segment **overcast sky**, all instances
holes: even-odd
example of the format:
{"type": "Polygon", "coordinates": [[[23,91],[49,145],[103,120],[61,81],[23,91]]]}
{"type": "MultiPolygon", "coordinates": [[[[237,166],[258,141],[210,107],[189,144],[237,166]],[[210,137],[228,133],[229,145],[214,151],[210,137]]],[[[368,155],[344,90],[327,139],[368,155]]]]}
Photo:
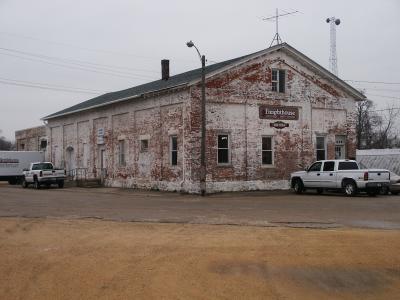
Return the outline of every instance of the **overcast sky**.
{"type": "MultiPolygon", "coordinates": [[[[282,18],[279,25],[282,39],[323,66],[329,68],[329,26],[325,21],[327,17],[334,16],[341,19],[341,23],[337,28],[337,46],[339,77],[348,80],[400,83],[400,61],[399,57],[400,39],[400,1],[394,0],[366,1],[283,1],[249,0],[245,1],[209,0],[196,1],[184,0],[155,1],[147,0],[87,0],[83,1],[63,0],[0,0],[0,129],[7,138],[14,139],[15,130],[41,125],[40,118],[44,116],[109,91],[119,90],[160,78],[160,59],[167,58],[171,60],[170,66],[172,75],[198,67],[200,62],[194,50],[186,47],[185,42],[192,39],[208,59],[208,63],[217,62],[251,53],[268,47],[275,33],[275,23],[262,21],[262,17],[274,15],[276,8],[286,11],[297,11],[301,12],[282,18]]],[[[353,82],[353,86],[367,89],[367,96],[382,107],[393,101],[400,104],[400,84],[386,84],[353,82]]]]}

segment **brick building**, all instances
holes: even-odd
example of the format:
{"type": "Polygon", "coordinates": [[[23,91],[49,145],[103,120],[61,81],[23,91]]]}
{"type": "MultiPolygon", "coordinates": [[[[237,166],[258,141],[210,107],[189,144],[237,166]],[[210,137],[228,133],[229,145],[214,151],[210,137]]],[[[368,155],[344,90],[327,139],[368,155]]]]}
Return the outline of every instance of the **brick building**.
{"type": "Polygon", "coordinates": [[[16,151],[46,151],[47,145],[46,126],[40,126],[21,130],[15,131],[15,135],[16,151]]]}
{"type": "MultiPolygon", "coordinates": [[[[293,171],[302,169],[316,159],[355,157],[356,101],[364,99],[362,94],[292,47],[285,43],[249,55],[207,66],[206,71],[207,122],[206,131],[206,172],[207,192],[287,188],[289,175],[293,171]]],[[[201,68],[191,71],[117,92],[109,93],[86,101],[43,118],[48,122],[49,158],[58,165],[65,165],[67,169],[84,168],[93,177],[106,170],[105,184],[109,186],[136,187],[199,193],[200,166],[201,100],[201,68]]]]}

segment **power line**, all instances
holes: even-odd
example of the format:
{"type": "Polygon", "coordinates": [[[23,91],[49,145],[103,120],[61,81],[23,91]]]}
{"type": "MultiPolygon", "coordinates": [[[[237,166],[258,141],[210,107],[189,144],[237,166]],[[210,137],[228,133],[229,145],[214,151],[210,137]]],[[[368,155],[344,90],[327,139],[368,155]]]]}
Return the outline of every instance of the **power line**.
{"type": "MultiPolygon", "coordinates": [[[[0,50],[26,55],[42,58],[52,60],[60,61],[79,65],[85,64],[93,66],[96,68],[104,69],[114,71],[116,71],[112,69],[116,69],[117,72],[122,72],[117,69],[121,69],[143,72],[157,73],[159,73],[153,70],[137,69],[126,67],[115,66],[111,65],[94,63],[81,60],[62,58],[40,54],[30,52],[22,51],[17,49],[13,49],[0,47],[0,50]]],[[[137,74],[128,73],[128,74],[137,75],[137,74]]],[[[125,73],[127,72],[121,71],[125,73]]]]}
{"type": "Polygon", "coordinates": [[[36,82],[20,80],[12,79],[8,78],[0,77],[0,80],[6,81],[10,81],[12,82],[21,84],[45,86],[52,88],[62,88],[78,90],[87,91],[93,93],[108,93],[111,91],[98,90],[94,89],[82,88],[67,86],[63,85],[51,84],[36,82]]]}
{"type": "Polygon", "coordinates": [[[62,91],[65,92],[90,94],[99,95],[99,93],[97,93],[86,91],[81,91],[69,89],[59,88],[54,88],[42,86],[27,84],[12,82],[8,82],[1,80],[0,79],[0,84],[4,84],[18,86],[34,88],[46,90],[62,91]]]}
{"type": "Polygon", "coordinates": [[[381,84],[396,85],[400,85],[400,82],[391,82],[375,81],[368,81],[356,80],[352,80],[348,79],[343,81],[356,82],[362,83],[375,84],[381,84]]]}
{"type": "MultiPolygon", "coordinates": [[[[86,68],[88,67],[82,68],[84,67],[71,66],[64,64],[56,63],[47,61],[40,59],[31,58],[7,53],[0,53],[2,55],[10,56],[19,58],[32,61],[44,63],[46,64],[58,66],[66,68],[81,70],[96,73],[114,76],[123,78],[136,79],[149,79],[149,77],[145,78],[141,76],[125,76],[125,75],[108,72],[101,71],[94,69],[86,68]]],[[[152,79],[154,80],[154,78],[150,78],[152,79]]]]}
{"type": "Polygon", "coordinates": [[[400,97],[395,97],[383,95],[371,94],[367,92],[366,93],[371,96],[386,98],[391,99],[393,99],[400,100],[400,97]]]}

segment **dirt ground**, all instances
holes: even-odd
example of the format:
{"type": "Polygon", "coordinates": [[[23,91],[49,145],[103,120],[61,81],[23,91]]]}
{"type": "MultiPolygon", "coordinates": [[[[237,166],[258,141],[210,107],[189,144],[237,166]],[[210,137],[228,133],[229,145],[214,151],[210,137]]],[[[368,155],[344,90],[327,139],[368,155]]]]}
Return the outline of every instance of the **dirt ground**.
{"type": "Polygon", "coordinates": [[[243,226],[177,224],[159,224],[89,220],[33,219],[23,218],[0,218],[0,299],[400,299],[400,230],[348,229],[322,229],[274,228],[243,226]]]}

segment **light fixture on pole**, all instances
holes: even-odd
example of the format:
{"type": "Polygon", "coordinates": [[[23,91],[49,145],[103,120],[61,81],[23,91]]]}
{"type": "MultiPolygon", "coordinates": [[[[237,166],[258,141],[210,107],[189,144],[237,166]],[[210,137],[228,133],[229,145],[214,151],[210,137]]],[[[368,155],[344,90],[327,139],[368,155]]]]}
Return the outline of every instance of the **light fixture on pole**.
{"type": "Polygon", "coordinates": [[[200,167],[200,192],[203,197],[206,193],[206,165],[205,161],[206,143],[206,105],[205,82],[205,61],[206,63],[205,55],[201,55],[200,52],[193,42],[194,41],[190,41],[185,44],[190,48],[194,47],[198,54],[201,61],[202,68],[201,75],[202,79],[201,84],[201,145],[200,154],[201,158],[200,167]]]}

